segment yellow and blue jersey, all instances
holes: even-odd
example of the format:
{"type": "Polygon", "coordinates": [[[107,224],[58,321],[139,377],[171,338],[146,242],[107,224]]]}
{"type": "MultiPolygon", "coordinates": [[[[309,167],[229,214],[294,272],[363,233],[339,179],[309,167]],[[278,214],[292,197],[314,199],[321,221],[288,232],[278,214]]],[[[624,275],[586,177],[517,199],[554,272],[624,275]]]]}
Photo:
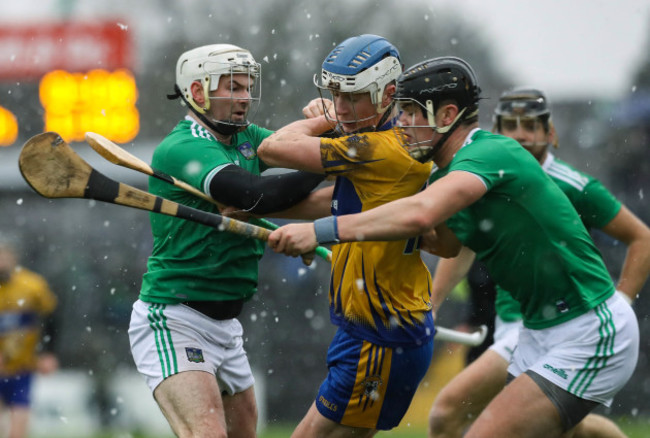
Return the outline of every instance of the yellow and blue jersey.
{"type": "MultiPolygon", "coordinates": [[[[430,299],[431,291],[431,276],[419,253],[418,242],[416,238],[407,240],[346,242],[333,246],[331,279],[329,292],[331,321],[355,337],[368,340],[378,345],[393,347],[421,345],[431,339],[434,333],[430,299]]],[[[321,158],[326,174],[337,176],[332,202],[332,214],[336,216],[361,212],[416,193],[425,187],[431,170],[431,163],[423,164],[410,157],[401,140],[401,130],[389,122],[378,131],[355,134],[333,139],[325,138],[321,139],[321,158]]]]}
{"type": "Polygon", "coordinates": [[[57,303],[56,297],[50,290],[47,283],[43,277],[26,269],[17,269],[12,274],[9,281],[0,283],[0,353],[2,360],[0,367],[0,376],[12,376],[33,371],[36,366],[37,357],[36,352],[41,335],[41,323],[43,317],[53,312],[57,303]]]}

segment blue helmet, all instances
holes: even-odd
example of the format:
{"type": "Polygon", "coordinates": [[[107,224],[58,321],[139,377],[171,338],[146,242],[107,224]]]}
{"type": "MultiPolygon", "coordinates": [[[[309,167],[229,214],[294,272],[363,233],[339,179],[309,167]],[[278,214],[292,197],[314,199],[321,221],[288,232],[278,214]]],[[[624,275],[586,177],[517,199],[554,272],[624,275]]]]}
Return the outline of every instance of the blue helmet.
{"type": "Polygon", "coordinates": [[[396,47],[384,38],[376,35],[366,34],[346,39],[330,52],[323,62],[320,84],[315,76],[315,83],[318,88],[347,93],[370,93],[373,104],[380,105],[386,85],[397,80],[402,71],[399,53],[396,47]]]}

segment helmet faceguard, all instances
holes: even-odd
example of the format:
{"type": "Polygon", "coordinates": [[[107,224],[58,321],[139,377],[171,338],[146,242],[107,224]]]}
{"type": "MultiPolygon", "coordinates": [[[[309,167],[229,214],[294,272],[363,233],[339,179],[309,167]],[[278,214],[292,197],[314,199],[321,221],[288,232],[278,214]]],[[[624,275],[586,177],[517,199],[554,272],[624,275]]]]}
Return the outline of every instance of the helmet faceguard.
{"type": "Polygon", "coordinates": [[[174,98],[181,97],[182,101],[205,123],[211,128],[224,135],[230,135],[243,130],[251,123],[248,119],[249,114],[255,114],[259,106],[261,95],[261,67],[254,59],[249,51],[230,44],[215,44],[196,48],[182,54],[177,61],[176,72],[176,94],[167,97],[174,98]],[[231,117],[219,120],[209,117],[209,112],[212,100],[247,101],[247,116],[244,121],[233,120],[231,107],[231,117]],[[233,75],[247,75],[249,79],[246,97],[237,97],[233,95],[233,75]],[[210,92],[217,90],[222,76],[230,76],[230,92],[228,96],[211,96],[210,92]],[[198,81],[202,85],[204,96],[204,106],[198,105],[192,95],[191,85],[198,81]]]}
{"type": "Polygon", "coordinates": [[[455,129],[463,122],[478,117],[478,103],[481,91],[475,73],[469,64],[460,58],[452,57],[441,57],[421,62],[406,70],[400,77],[397,83],[397,88],[394,98],[401,109],[409,108],[408,113],[413,113],[413,107],[418,108],[426,120],[426,125],[408,125],[415,128],[427,127],[444,136],[433,146],[429,139],[423,140],[417,139],[415,143],[407,144],[413,157],[422,162],[431,159],[455,129]],[[452,101],[460,110],[452,123],[445,127],[438,127],[435,121],[435,114],[442,104],[452,101]]]}
{"type": "Polygon", "coordinates": [[[393,106],[382,107],[384,91],[387,85],[396,81],[402,70],[398,49],[384,38],[374,35],[367,34],[349,38],[333,49],[323,62],[320,81],[318,75],[314,75],[314,83],[320,92],[326,90],[335,93],[343,93],[358,94],[369,93],[371,101],[376,109],[376,114],[362,119],[356,118],[355,123],[366,121],[386,112],[393,106]]]}
{"type": "MultiPolygon", "coordinates": [[[[543,92],[537,89],[531,88],[517,88],[504,92],[500,97],[493,116],[494,126],[493,131],[497,133],[502,133],[503,129],[508,126],[513,130],[519,127],[529,131],[535,131],[539,123],[543,127],[545,132],[549,133],[552,127],[551,116],[547,98],[543,92]]],[[[534,147],[549,145],[545,139],[543,143],[536,142],[527,144],[521,144],[525,147],[534,147]]],[[[557,139],[552,143],[557,148],[557,139]]]]}

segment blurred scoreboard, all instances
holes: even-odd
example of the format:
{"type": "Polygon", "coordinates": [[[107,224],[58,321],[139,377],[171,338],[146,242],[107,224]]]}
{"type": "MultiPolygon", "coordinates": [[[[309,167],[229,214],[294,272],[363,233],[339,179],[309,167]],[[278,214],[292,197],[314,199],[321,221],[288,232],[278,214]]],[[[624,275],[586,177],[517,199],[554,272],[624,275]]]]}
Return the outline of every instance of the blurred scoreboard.
{"type": "MultiPolygon", "coordinates": [[[[114,141],[123,143],[132,140],[139,132],[139,115],[136,105],[138,91],[132,69],[133,62],[131,36],[128,26],[118,21],[63,22],[0,26],[0,82],[38,83],[38,96],[43,116],[43,131],[57,131],[66,141],[82,141],[86,131],[96,132],[114,141]]],[[[0,95],[0,145],[11,145],[16,141],[20,124],[19,109],[6,108],[0,95]]]]}

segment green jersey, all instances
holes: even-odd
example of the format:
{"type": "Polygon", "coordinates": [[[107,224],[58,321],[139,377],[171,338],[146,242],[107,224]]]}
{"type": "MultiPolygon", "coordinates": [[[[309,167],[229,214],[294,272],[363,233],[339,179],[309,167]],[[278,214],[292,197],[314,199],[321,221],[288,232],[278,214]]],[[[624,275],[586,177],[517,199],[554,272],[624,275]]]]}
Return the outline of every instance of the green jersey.
{"type": "MultiPolygon", "coordinates": [[[[177,303],[185,301],[223,301],[249,298],[257,291],[258,263],[264,251],[263,242],[170,216],[151,213],[150,220],[153,237],[153,250],[147,264],[147,271],[143,277],[140,299],[146,302],[163,303],[177,303]]],[[[263,139],[273,132],[251,124],[246,130],[233,136],[232,146],[220,142],[192,118],[186,116],[153,152],[152,167],[185,182],[209,194],[208,188],[204,186],[208,176],[228,165],[235,164],[258,176],[267,167],[258,159],[256,151],[263,139]]],[[[149,192],[184,205],[218,214],[217,206],[166,182],[149,177],[149,192]]]]}
{"type": "MultiPolygon", "coordinates": [[[[577,170],[568,164],[548,153],[542,168],[560,188],[569,199],[577,211],[588,231],[592,228],[602,228],[610,222],[621,209],[621,204],[605,187],[602,183],[590,175],[577,170]]],[[[497,315],[503,320],[511,322],[522,319],[519,303],[505,290],[496,284],[496,299],[495,303],[497,315]]]]}
{"type": "Polygon", "coordinates": [[[465,246],[473,250],[486,265],[495,282],[511,292],[514,298],[520,303],[525,327],[533,329],[547,328],[572,319],[594,308],[614,293],[614,285],[596,248],[575,209],[564,194],[543,170],[533,156],[512,139],[478,129],[473,131],[447,167],[434,170],[430,178],[432,183],[453,171],[464,171],[476,175],[487,186],[487,191],[482,198],[449,218],[447,224],[465,246]]]}

